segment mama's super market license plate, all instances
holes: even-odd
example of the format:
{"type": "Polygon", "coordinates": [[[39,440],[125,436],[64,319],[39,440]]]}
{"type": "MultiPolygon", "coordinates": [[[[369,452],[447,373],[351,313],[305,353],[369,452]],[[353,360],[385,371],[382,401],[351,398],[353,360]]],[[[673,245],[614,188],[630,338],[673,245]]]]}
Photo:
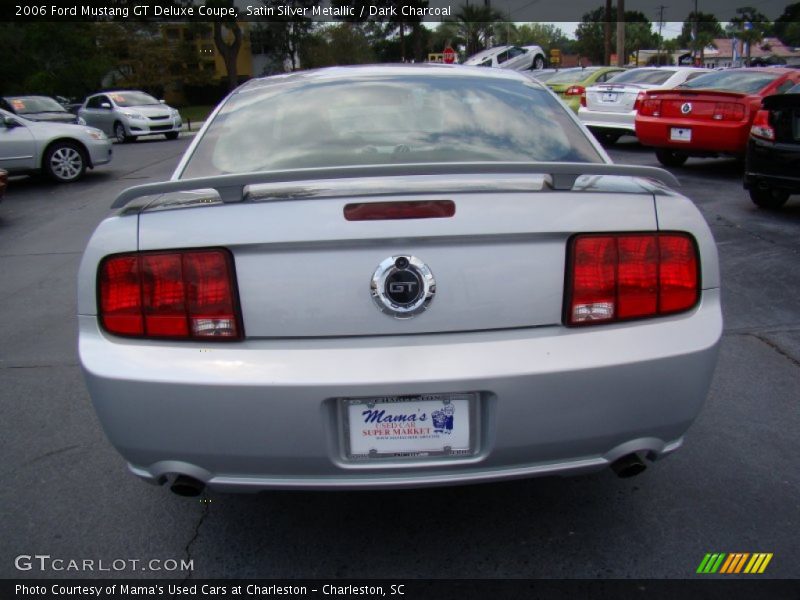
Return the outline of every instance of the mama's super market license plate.
{"type": "Polygon", "coordinates": [[[408,396],[344,399],[342,415],[347,457],[351,459],[465,455],[473,454],[476,448],[475,417],[477,393],[456,393],[408,396]]]}
{"type": "Polygon", "coordinates": [[[672,127],[670,133],[670,140],[675,141],[681,141],[690,142],[692,137],[692,130],[689,128],[678,128],[672,127]]]}

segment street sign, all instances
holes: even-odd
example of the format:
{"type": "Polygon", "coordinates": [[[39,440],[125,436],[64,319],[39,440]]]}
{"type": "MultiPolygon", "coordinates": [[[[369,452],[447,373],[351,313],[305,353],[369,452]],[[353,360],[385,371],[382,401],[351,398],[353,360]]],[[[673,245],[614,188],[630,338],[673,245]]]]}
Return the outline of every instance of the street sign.
{"type": "Polygon", "coordinates": [[[444,49],[443,56],[443,62],[447,64],[451,64],[455,63],[456,54],[454,49],[448,46],[444,49]]]}

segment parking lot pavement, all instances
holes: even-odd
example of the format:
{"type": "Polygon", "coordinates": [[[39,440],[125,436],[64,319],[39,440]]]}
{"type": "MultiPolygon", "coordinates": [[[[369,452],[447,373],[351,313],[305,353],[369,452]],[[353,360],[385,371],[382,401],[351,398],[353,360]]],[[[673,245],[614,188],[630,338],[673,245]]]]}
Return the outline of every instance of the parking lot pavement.
{"type": "MultiPolygon", "coordinates": [[[[800,370],[800,278],[796,277],[800,240],[800,200],[792,200],[781,213],[758,211],[740,185],[740,166],[725,160],[692,160],[675,172],[712,227],[721,257],[726,328],[719,365],[706,407],[688,435],[684,449],[635,478],[621,481],[608,472],[575,478],[530,480],[478,486],[409,491],[325,493],[285,492],[256,495],[210,495],[205,502],[182,498],[134,479],[103,436],[83,385],[76,360],[75,279],[82,248],[118,191],[128,186],[167,178],[189,140],[152,141],[115,146],[115,161],[79,183],[60,187],[29,178],[14,179],[0,210],[0,451],[0,577],[187,576],[183,571],[61,572],[17,571],[13,559],[20,554],[45,554],[66,559],[193,559],[192,577],[691,577],[706,552],[774,552],[765,577],[798,577],[800,472],[798,390],[800,370]]],[[[615,161],[656,165],[652,152],[625,141],[610,151],[615,161]]]]}

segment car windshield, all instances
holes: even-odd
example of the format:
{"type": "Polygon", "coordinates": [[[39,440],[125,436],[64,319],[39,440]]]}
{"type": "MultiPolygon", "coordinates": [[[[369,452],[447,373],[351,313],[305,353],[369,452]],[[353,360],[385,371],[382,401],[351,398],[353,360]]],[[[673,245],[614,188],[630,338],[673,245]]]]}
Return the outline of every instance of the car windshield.
{"type": "Polygon", "coordinates": [[[750,93],[758,92],[776,80],[780,75],[775,73],[765,72],[732,70],[702,75],[677,87],[687,89],[702,89],[750,93]]]}
{"type": "Polygon", "coordinates": [[[158,100],[148,94],[141,92],[117,92],[108,94],[117,106],[126,107],[156,105],[160,104],[158,100]]]}
{"type": "Polygon", "coordinates": [[[785,92],[788,94],[800,94],[800,84],[797,84],[785,92]]]}
{"type": "Polygon", "coordinates": [[[662,84],[668,80],[676,71],[667,69],[636,69],[623,72],[609,79],[607,83],[646,84],[650,84],[657,85],[662,84]]]}
{"type": "Polygon", "coordinates": [[[189,178],[216,174],[272,170],[408,163],[427,163],[553,161],[602,162],[602,157],[559,102],[533,81],[448,75],[444,77],[408,76],[317,82],[269,80],[233,95],[216,116],[190,158],[182,176],[189,178]]]}
{"type": "Polygon", "coordinates": [[[587,69],[571,69],[559,72],[548,80],[548,84],[574,83],[584,80],[598,69],[585,68],[587,69]]]}
{"type": "Polygon", "coordinates": [[[52,98],[40,96],[24,96],[20,97],[10,97],[5,99],[17,114],[32,114],[46,112],[67,112],[61,105],[52,98]]]}

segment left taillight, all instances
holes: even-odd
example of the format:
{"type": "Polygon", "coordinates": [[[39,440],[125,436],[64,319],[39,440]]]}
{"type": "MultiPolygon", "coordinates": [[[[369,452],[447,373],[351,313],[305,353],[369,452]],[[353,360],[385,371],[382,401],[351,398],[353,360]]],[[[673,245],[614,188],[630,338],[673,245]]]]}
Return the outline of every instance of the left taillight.
{"type": "Polygon", "coordinates": [[[627,233],[623,234],[580,234],[571,239],[568,255],[565,306],[565,324],[572,326],[589,325],[668,315],[688,310],[695,306],[699,298],[699,261],[696,246],[692,237],[684,233],[627,233]]]}
{"type": "Polygon", "coordinates": [[[175,250],[120,254],[107,257],[101,262],[98,272],[98,301],[99,319],[104,329],[112,334],[129,337],[171,339],[236,340],[243,338],[241,314],[237,299],[237,289],[232,255],[225,249],[175,250]]]}
{"type": "Polygon", "coordinates": [[[639,91],[635,100],[633,108],[634,111],[638,111],[641,107],[642,103],[645,99],[647,94],[643,91],[639,91]]]}

